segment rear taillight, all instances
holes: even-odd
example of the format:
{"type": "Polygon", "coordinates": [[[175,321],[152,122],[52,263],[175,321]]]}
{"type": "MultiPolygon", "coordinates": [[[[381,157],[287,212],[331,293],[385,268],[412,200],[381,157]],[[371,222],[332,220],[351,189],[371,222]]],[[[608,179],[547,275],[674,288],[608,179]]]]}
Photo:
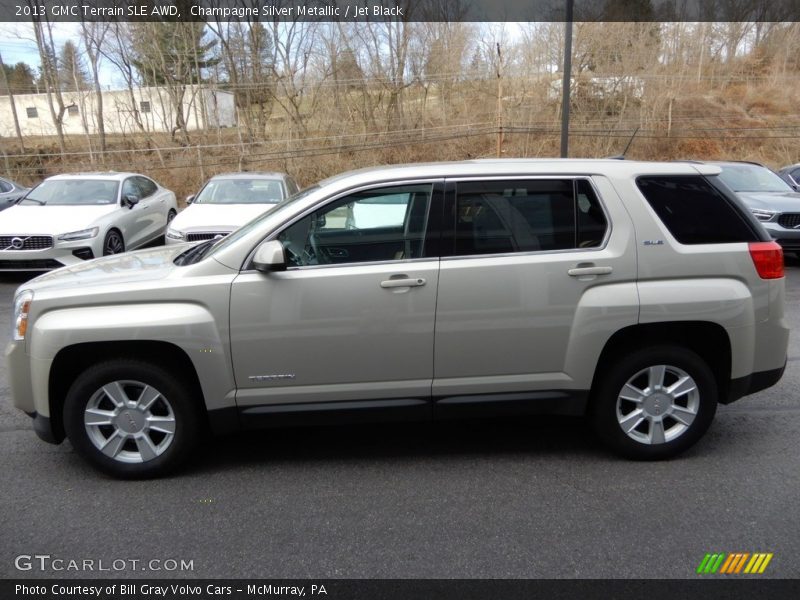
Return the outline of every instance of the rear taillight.
{"type": "Polygon", "coordinates": [[[749,243],[749,251],[756,269],[759,275],[763,279],[776,279],[784,277],[784,268],[783,251],[781,247],[778,243],[772,241],[770,242],[755,242],[749,243]]]}

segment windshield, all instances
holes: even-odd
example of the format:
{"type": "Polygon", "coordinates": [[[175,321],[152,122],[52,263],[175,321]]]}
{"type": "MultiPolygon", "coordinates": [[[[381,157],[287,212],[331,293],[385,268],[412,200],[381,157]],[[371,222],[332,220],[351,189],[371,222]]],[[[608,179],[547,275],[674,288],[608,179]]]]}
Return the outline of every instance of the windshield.
{"type": "Polygon", "coordinates": [[[193,204],[249,204],[278,203],[284,196],[283,187],[280,180],[274,179],[214,179],[208,182],[195,199],[193,204]]]}
{"type": "Polygon", "coordinates": [[[44,205],[95,205],[116,204],[119,182],[111,180],[69,179],[44,181],[27,195],[19,204],[44,205]]]}
{"type": "Polygon", "coordinates": [[[239,228],[229,235],[217,241],[208,253],[204,253],[203,258],[210,256],[222,249],[227,247],[248,234],[254,229],[258,227],[260,223],[271,216],[275,212],[293,204],[319,189],[320,185],[313,185],[291,196],[282,202],[277,204],[239,228]]]}
{"type": "Polygon", "coordinates": [[[722,172],[719,176],[726,185],[736,192],[783,192],[792,191],[788,184],[773,172],[766,168],[753,165],[737,165],[733,166],[725,165],[721,165],[722,172]]]}

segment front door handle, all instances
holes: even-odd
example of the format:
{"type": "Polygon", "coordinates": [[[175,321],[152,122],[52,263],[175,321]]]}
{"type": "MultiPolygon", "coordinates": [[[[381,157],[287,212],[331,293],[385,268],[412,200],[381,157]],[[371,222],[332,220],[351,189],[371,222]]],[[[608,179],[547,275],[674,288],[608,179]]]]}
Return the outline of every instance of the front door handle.
{"type": "Polygon", "coordinates": [[[426,279],[422,278],[409,278],[403,276],[396,278],[390,278],[389,280],[385,280],[380,283],[380,287],[387,289],[387,288],[418,287],[426,285],[426,279]]]}
{"type": "Polygon", "coordinates": [[[613,269],[609,266],[590,266],[580,267],[580,266],[568,270],[567,272],[569,276],[576,277],[599,275],[604,275],[612,273],[613,269]]]}

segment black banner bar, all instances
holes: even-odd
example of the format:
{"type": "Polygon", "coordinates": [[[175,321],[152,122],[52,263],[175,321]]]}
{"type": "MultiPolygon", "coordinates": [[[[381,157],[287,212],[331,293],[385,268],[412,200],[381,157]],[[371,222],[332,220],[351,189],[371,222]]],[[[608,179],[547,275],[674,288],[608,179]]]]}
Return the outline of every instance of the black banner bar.
{"type": "MultiPolygon", "coordinates": [[[[398,20],[405,21],[456,22],[563,22],[566,18],[567,0],[0,0],[0,21],[19,22],[38,20],[69,22],[87,21],[184,21],[201,22],[224,21],[300,21],[381,22],[398,20]]],[[[800,0],[574,0],[574,21],[579,22],[642,22],[665,21],[705,22],[795,22],[800,14],[800,0]]]]}
{"type": "Polygon", "coordinates": [[[148,599],[171,600],[194,598],[205,600],[246,600],[268,598],[286,600],[296,598],[335,600],[419,600],[426,599],[449,600],[496,600],[569,599],[592,600],[636,599],[659,600],[723,599],[728,600],[779,600],[800,598],[800,581],[736,577],[738,578],[699,577],[695,580],[392,580],[286,580],[282,579],[244,580],[57,580],[3,580],[0,584],[0,597],[4,600],[30,599],[45,600],[137,600],[148,599]]]}

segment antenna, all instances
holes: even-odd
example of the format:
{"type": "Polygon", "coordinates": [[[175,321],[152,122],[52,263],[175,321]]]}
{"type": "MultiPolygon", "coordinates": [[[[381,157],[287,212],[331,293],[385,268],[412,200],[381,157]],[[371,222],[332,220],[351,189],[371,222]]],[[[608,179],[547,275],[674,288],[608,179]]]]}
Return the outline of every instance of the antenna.
{"type": "Polygon", "coordinates": [[[637,126],[632,135],[622,154],[623,158],[626,155],[628,150],[633,142],[635,137],[639,131],[639,127],[637,126]]]}
{"type": "Polygon", "coordinates": [[[627,152],[634,140],[640,128],[637,126],[630,138],[625,148],[621,154],[609,157],[610,159],[621,160],[625,160],[627,152]]]}

